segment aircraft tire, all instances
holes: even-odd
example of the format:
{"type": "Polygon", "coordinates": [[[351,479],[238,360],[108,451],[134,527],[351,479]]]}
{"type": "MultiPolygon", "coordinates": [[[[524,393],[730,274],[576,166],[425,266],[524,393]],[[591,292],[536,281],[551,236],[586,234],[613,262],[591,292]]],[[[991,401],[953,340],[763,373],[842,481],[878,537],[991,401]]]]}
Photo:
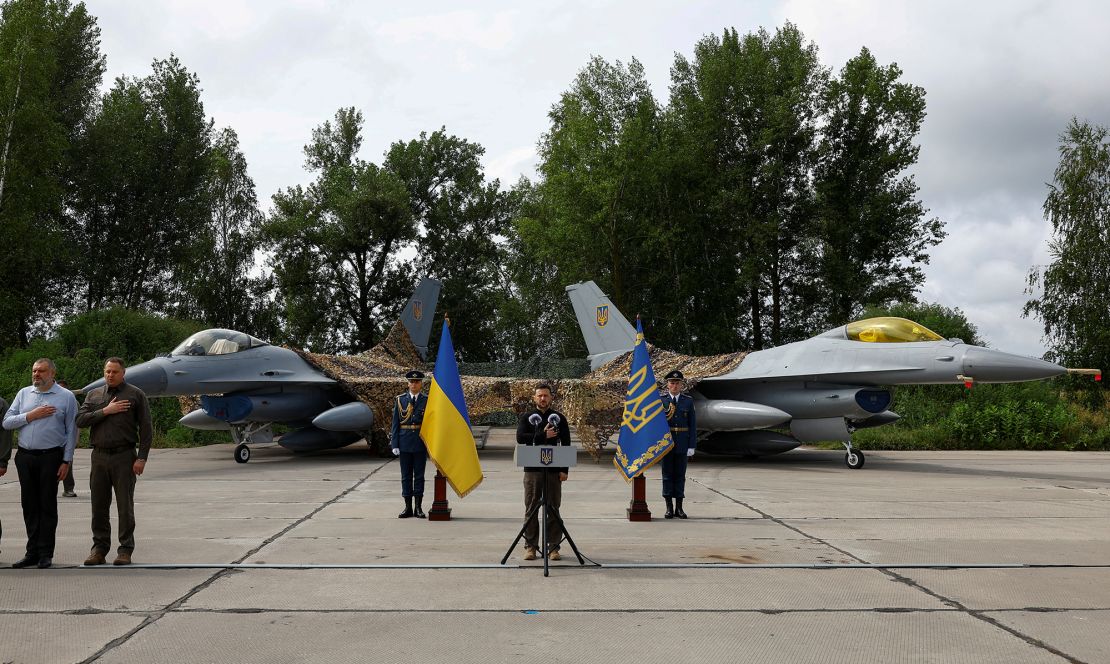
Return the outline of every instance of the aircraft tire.
{"type": "Polygon", "coordinates": [[[245,444],[241,444],[237,445],[234,451],[234,458],[237,463],[246,463],[249,461],[251,454],[249,447],[245,444]]]}
{"type": "Polygon", "coordinates": [[[865,462],[864,454],[859,450],[854,449],[850,452],[846,453],[845,460],[847,466],[852,469],[859,469],[863,467],[865,462]]]}

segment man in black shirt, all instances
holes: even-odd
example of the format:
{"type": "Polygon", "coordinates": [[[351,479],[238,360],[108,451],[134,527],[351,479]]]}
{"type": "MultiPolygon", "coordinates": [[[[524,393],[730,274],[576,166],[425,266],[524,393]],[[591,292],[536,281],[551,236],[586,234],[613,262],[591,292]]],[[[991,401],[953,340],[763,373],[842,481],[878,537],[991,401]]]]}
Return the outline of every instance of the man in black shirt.
{"type": "Polygon", "coordinates": [[[106,360],[104,367],[105,385],[89,391],[77,415],[77,427],[90,427],[90,441],[93,449],[90,468],[90,489],[92,508],[93,547],[83,565],[104,565],[111,542],[111,526],[109,512],[114,492],[119,518],[119,545],[113,565],[130,565],[135,543],[134,491],[137,477],[144,472],[152,440],[152,425],[148,399],[140,389],[125,382],[125,366],[120,358],[113,357],[106,360]]]}
{"type": "MultiPolygon", "coordinates": [[[[518,422],[517,443],[521,445],[570,445],[570,430],[565,416],[551,407],[552,395],[551,386],[544,381],[535,386],[533,398],[535,407],[524,413],[518,422]]],[[[524,474],[525,516],[531,513],[540,502],[541,493],[545,495],[547,504],[554,508],[553,518],[547,519],[547,537],[549,550],[546,554],[550,560],[559,560],[561,556],[559,552],[563,524],[557,512],[561,504],[561,482],[568,480],[568,468],[526,467],[524,474]]],[[[526,522],[525,533],[525,560],[536,560],[539,544],[538,513],[526,522]]]]}

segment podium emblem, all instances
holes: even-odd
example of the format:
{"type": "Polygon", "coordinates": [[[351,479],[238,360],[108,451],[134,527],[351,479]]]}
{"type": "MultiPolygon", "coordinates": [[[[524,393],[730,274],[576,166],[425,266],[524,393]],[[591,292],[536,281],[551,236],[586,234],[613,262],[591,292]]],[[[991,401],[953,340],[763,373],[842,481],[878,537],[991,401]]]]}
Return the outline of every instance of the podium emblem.
{"type": "Polygon", "coordinates": [[[540,449],[540,460],[541,464],[547,466],[552,464],[553,460],[554,452],[553,448],[546,447],[540,449]]]}

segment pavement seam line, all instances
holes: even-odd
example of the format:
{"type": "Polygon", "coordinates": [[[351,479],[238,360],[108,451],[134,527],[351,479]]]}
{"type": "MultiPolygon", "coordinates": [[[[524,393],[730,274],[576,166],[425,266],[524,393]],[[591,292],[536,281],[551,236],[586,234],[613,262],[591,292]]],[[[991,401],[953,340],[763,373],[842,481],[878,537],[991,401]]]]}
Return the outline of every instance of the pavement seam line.
{"type": "MultiPolygon", "coordinates": [[[[1089,664],[1040,640],[1009,627],[979,611],[968,608],[958,601],[945,596],[924,586],[910,578],[888,569],[880,568],[872,568],[880,573],[930,596],[962,612],[971,617],[1005,632],[1034,647],[1044,650],[1064,659],[1072,664],[1089,664]]],[[[833,549],[863,564],[869,564],[870,562],[785,522],[757,508],[705,484],[695,478],[692,482],[738,505],[742,506],[783,527],[793,531],[808,539],[833,549]]]]}
{"type": "MultiPolygon", "coordinates": [[[[206,589],[218,580],[236,571],[230,567],[218,571],[161,609],[148,615],[139,625],[106,644],[94,654],[80,662],[80,664],[90,664],[97,661],[106,654],[129,641],[132,637],[158,621],[168,613],[173,612],[198,593],[206,589]]],[[[352,485],[280,531],[268,538],[234,562],[239,563],[249,558],[290,531],[355,490],[389,464],[393,460],[389,458],[352,485]]]]}

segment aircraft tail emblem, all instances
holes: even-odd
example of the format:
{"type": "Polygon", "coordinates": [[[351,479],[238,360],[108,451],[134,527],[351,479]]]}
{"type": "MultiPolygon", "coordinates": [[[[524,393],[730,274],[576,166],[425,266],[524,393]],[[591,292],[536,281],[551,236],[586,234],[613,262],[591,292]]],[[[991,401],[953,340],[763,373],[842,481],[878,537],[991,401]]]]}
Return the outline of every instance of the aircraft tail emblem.
{"type": "Polygon", "coordinates": [[[626,352],[632,350],[635,345],[636,331],[619,310],[597,286],[593,281],[567,285],[566,291],[574,310],[575,317],[587,347],[592,370],[626,352]]]}
{"type": "Polygon", "coordinates": [[[429,341],[436,307],[441,288],[441,281],[429,278],[423,278],[419,283],[416,290],[403,309],[401,320],[408,332],[410,338],[422,358],[427,358],[429,341]],[[430,316],[424,317],[424,305],[427,305],[430,316]]]}

